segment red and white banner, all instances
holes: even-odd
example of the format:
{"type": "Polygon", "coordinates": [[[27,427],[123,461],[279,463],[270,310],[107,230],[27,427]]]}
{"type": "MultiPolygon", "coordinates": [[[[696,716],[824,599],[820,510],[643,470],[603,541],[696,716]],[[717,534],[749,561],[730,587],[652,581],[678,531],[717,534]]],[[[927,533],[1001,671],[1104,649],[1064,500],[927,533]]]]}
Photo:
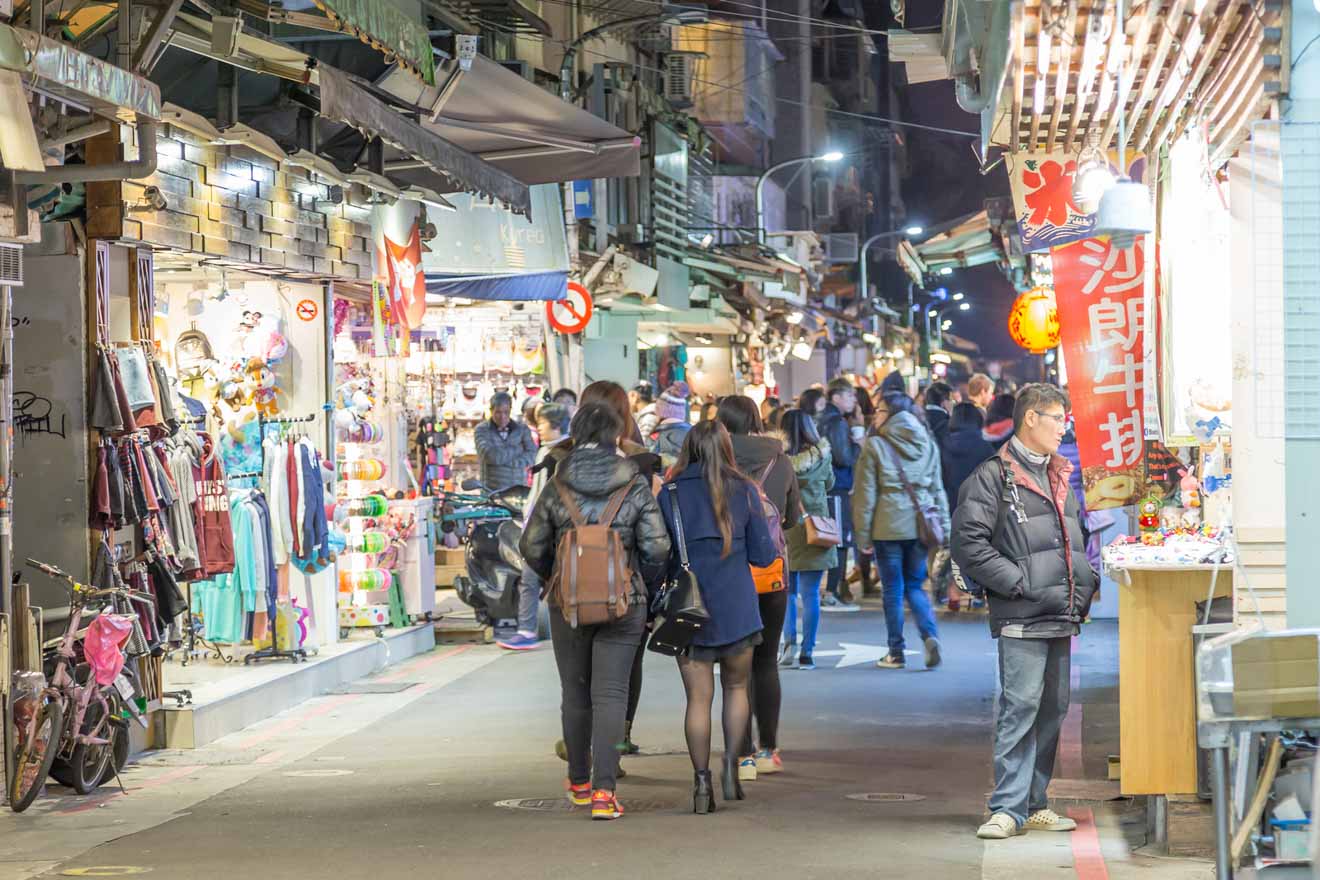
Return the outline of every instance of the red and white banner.
{"type": "Polygon", "coordinates": [[[387,266],[390,303],[397,323],[406,330],[420,328],[426,309],[426,296],[425,277],[422,265],[422,249],[418,222],[414,218],[406,242],[401,245],[394,242],[386,234],[382,236],[387,266]]]}
{"type": "Polygon", "coordinates": [[[1141,237],[1129,248],[1117,248],[1108,237],[1098,236],[1052,250],[1053,276],[1060,323],[1060,335],[1077,435],[1087,508],[1094,510],[1135,504],[1144,492],[1144,421],[1147,387],[1155,394],[1155,377],[1146,375],[1145,344],[1145,241],[1141,237]]]}

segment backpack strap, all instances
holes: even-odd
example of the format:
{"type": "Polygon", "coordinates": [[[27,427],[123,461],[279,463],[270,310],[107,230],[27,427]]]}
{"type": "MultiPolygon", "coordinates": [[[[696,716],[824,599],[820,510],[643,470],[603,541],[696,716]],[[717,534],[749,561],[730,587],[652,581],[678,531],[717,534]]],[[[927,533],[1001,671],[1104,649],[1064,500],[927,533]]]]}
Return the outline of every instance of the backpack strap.
{"type": "Polygon", "coordinates": [[[580,527],[587,524],[586,519],[568,487],[559,479],[555,477],[551,481],[556,488],[569,516],[575,527],[580,527]]]}
{"type": "Polygon", "coordinates": [[[617,516],[632,487],[632,482],[630,481],[614,493],[609,499],[597,524],[608,526],[612,525],[613,521],[617,516]]]}

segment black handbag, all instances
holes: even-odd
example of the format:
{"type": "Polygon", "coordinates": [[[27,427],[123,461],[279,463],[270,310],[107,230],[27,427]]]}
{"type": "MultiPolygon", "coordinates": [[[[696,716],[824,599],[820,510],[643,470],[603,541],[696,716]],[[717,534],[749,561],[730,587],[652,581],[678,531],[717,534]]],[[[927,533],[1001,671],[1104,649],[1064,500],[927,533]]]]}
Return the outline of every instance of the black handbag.
{"type": "Polygon", "coordinates": [[[648,650],[669,656],[681,655],[691,645],[697,634],[709,621],[709,614],[703,600],[696,575],[690,568],[683,531],[676,484],[671,483],[667,487],[670,491],[681,567],[666,583],[654,603],[656,618],[651,638],[647,646],[648,650]]]}

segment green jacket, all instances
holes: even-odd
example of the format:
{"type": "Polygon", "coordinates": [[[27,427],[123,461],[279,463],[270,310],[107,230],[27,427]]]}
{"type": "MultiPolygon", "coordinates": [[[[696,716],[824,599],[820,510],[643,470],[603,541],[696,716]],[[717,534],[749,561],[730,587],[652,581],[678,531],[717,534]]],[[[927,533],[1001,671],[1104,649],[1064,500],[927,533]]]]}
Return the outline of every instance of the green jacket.
{"type": "Polygon", "coordinates": [[[928,429],[914,414],[905,412],[891,416],[876,436],[867,439],[856,465],[852,501],[854,530],[864,535],[867,523],[872,541],[892,541],[916,539],[918,535],[915,510],[898,473],[894,453],[895,446],[905,475],[923,507],[933,504],[940,512],[945,536],[950,534],[950,517],[947,497],[943,487],[939,449],[928,429]]]}
{"type": "MultiPolygon", "coordinates": [[[[830,516],[827,494],[834,484],[834,476],[830,446],[827,440],[822,439],[817,446],[805,449],[796,456],[788,456],[797,477],[803,515],[830,516]]],[[[832,547],[817,547],[806,544],[806,526],[799,522],[785,533],[788,550],[788,567],[790,571],[822,571],[834,568],[837,563],[836,549],[832,547]]]]}

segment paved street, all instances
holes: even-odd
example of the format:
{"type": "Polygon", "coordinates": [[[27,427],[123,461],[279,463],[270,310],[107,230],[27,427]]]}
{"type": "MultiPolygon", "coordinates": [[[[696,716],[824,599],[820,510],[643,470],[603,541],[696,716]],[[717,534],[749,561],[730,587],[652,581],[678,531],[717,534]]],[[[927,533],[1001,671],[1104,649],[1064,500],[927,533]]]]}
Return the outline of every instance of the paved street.
{"type": "MultiPolygon", "coordinates": [[[[616,823],[590,823],[584,810],[568,811],[562,797],[563,765],[550,750],[558,734],[558,687],[549,647],[530,655],[506,655],[491,647],[443,647],[370,679],[373,692],[324,696],[199,751],[151,753],[125,774],[128,796],[107,789],[94,798],[48,797],[24,815],[0,814],[0,878],[59,876],[73,868],[102,868],[81,876],[123,875],[130,867],[173,880],[331,876],[338,879],[402,877],[579,876],[741,878],[917,877],[944,880],[967,878],[1202,878],[1211,875],[1208,863],[1137,856],[1145,820],[1131,803],[1071,799],[1058,802],[1083,823],[1075,836],[1041,834],[988,845],[974,838],[989,780],[989,735],[994,687],[994,650],[981,619],[943,621],[947,663],[940,671],[878,671],[873,664],[883,642],[883,615],[825,615],[816,672],[786,672],[782,742],[788,772],[747,785],[748,799],[703,818],[689,814],[690,769],[682,743],[680,682],[671,660],[650,655],[642,707],[634,736],[646,753],[624,761],[629,774],[619,788],[628,816],[616,823]],[[868,793],[907,793],[922,800],[868,802],[848,797],[868,793]]],[[[1115,628],[1103,622],[1087,627],[1075,665],[1085,708],[1070,719],[1060,766],[1070,795],[1088,795],[1104,776],[1105,756],[1116,750],[1115,628]]]]}

